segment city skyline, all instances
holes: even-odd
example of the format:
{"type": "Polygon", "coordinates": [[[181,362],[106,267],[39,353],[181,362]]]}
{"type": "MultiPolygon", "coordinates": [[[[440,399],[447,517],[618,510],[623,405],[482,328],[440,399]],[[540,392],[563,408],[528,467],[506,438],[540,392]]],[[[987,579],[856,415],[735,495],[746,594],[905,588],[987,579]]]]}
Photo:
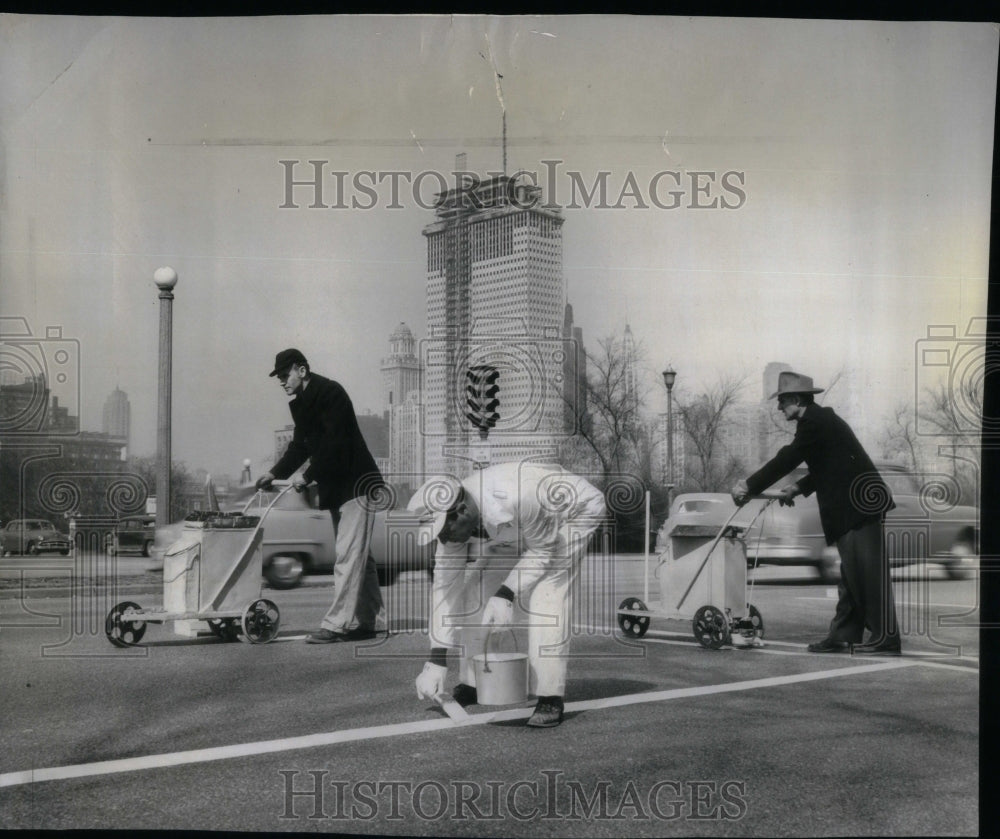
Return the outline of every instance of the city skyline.
{"type": "Polygon", "coordinates": [[[298,345],[318,372],[342,382],[360,413],[380,409],[382,343],[401,320],[425,338],[426,227],[439,181],[425,172],[454,184],[455,156],[466,151],[468,171],[484,178],[504,165],[496,74],[502,74],[509,171],[527,170],[562,208],[564,293],[589,344],[629,326],[646,359],[636,378],[654,414],[666,405],[659,372],[669,363],[678,371],[676,398],[696,393],[720,374],[751,373],[780,358],[824,386],[833,380],[859,424],[871,427],[898,398],[911,398],[939,372],[921,363],[921,341],[962,344],[971,319],[985,314],[997,34],[989,25],[732,19],[390,17],[185,20],[8,16],[0,58],[3,159],[0,163],[0,280],[5,316],[21,318],[32,331],[12,343],[64,348],[79,372],[53,391],[86,428],[100,428],[103,397],[119,383],[131,401],[132,450],[145,455],[155,450],[156,294],[151,275],[163,264],[178,270],[174,307],[174,458],[213,472],[237,473],[246,457],[257,474],[271,459],[274,431],[289,421],[284,397],[267,374],[276,351],[298,345]],[[322,161],[322,210],[317,204],[310,161],[322,161]],[[628,74],[610,44],[629,45],[628,74]],[[953,337],[932,337],[929,328],[954,327],[953,337]]]}

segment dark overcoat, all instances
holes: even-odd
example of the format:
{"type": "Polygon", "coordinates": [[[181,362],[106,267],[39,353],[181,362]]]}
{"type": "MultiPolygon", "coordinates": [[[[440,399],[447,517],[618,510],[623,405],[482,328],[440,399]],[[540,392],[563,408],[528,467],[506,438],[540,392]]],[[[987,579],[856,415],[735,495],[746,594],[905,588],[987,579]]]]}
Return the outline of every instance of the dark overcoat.
{"type": "Polygon", "coordinates": [[[812,404],[807,406],[799,419],[793,440],[745,481],[752,496],[761,493],[804,461],[810,471],[796,483],[804,496],[816,493],[822,525],[827,543],[832,545],[843,534],[895,507],[890,491],[848,424],[830,408],[812,404]]]}
{"type": "Polygon", "coordinates": [[[276,479],[288,478],[309,458],[310,464],[303,474],[304,480],[317,483],[320,506],[325,509],[336,509],[350,499],[379,492],[384,485],[384,481],[361,433],[353,406],[344,388],[336,381],[311,373],[306,388],[290,401],[289,405],[294,424],[293,438],[282,456],[270,471],[276,479]]]}

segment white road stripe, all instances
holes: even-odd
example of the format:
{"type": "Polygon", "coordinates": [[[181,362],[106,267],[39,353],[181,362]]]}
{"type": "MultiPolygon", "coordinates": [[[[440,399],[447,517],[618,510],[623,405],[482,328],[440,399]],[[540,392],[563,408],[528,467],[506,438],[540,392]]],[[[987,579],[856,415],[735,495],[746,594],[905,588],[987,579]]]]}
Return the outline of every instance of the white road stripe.
{"type": "MultiPolygon", "coordinates": [[[[0,788],[55,780],[86,777],[192,764],[352,742],[436,731],[446,731],[498,721],[526,718],[533,712],[533,708],[519,708],[501,712],[470,715],[468,722],[456,722],[447,718],[320,733],[289,738],[59,767],[52,767],[0,774],[0,788]]],[[[868,664],[807,673],[713,685],[649,692],[567,703],[564,709],[568,712],[595,710],[786,685],[832,678],[873,673],[919,665],[916,660],[894,659],[868,664]]]]}

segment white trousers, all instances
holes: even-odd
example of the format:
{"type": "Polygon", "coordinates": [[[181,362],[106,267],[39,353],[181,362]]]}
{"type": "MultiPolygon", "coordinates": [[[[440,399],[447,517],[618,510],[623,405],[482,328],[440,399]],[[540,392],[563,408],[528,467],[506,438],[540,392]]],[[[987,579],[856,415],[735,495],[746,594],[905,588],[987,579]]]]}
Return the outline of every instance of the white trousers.
{"type": "MultiPolygon", "coordinates": [[[[560,532],[559,547],[552,555],[527,552],[519,560],[533,566],[540,562],[545,564],[546,571],[530,591],[517,594],[512,629],[528,629],[529,691],[537,696],[564,696],[572,627],[572,590],[590,539],[597,525],[584,525],[567,523],[560,532]]],[[[519,558],[489,553],[489,542],[471,538],[466,544],[441,544],[437,546],[430,620],[431,646],[458,649],[461,658],[460,681],[475,686],[476,682],[473,656],[483,652],[490,629],[481,625],[482,613],[486,603],[518,564],[519,558]]],[[[490,650],[514,648],[509,632],[502,632],[489,639],[490,650]]]]}

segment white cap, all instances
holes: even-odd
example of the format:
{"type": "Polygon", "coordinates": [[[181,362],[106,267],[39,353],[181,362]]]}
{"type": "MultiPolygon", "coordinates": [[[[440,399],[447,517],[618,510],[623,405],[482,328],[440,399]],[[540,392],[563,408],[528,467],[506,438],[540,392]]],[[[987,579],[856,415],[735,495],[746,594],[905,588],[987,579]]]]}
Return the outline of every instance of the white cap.
{"type": "Polygon", "coordinates": [[[407,506],[408,510],[417,514],[420,519],[420,528],[418,532],[418,544],[427,545],[436,539],[444,527],[448,512],[460,498],[462,491],[462,483],[451,475],[437,475],[424,482],[413,495],[407,506]]]}

